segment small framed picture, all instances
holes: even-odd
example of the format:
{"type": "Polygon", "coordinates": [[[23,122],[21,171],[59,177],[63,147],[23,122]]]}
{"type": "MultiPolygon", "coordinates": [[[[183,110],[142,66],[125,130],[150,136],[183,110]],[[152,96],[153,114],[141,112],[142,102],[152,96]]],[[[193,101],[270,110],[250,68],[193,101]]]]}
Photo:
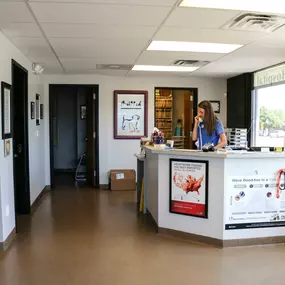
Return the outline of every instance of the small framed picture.
{"type": "Polygon", "coordinates": [[[40,104],[40,119],[43,119],[44,117],[44,108],[43,104],[40,104]]]}
{"type": "Polygon", "coordinates": [[[11,130],[12,125],[11,124],[12,119],[11,104],[11,85],[8,84],[4,82],[1,82],[1,93],[2,117],[1,115],[2,121],[2,139],[7,139],[12,137],[11,130]]]}
{"type": "Polygon", "coordinates": [[[215,113],[220,113],[220,101],[210,101],[210,102],[212,105],[213,109],[215,113]]]}
{"type": "Polygon", "coordinates": [[[82,120],[86,119],[87,115],[86,109],[86,105],[81,105],[80,108],[80,117],[82,120]]]}
{"type": "Polygon", "coordinates": [[[11,139],[7,139],[5,140],[4,141],[4,156],[6,157],[10,155],[11,151],[11,139]]]}
{"type": "Polygon", "coordinates": [[[36,115],[36,124],[37,126],[40,125],[40,95],[38,94],[36,94],[36,107],[35,105],[36,109],[35,113],[36,115]]]}
{"type": "Polygon", "coordinates": [[[35,102],[32,102],[30,103],[31,107],[31,120],[35,119],[35,102]]]}

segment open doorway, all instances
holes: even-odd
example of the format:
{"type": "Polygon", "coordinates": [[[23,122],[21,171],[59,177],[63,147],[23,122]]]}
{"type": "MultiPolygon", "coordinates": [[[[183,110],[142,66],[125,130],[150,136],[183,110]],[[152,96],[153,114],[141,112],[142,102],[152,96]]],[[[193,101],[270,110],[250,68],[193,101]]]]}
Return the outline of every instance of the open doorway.
{"type": "Polygon", "coordinates": [[[50,144],[51,184],[52,188],[64,186],[76,186],[86,185],[94,187],[99,187],[99,147],[98,128],[99,124],[98,117],[98,85],[50,85],[50,144]]]}
{"type": "Polygon", "coordinates": [[[191,149],[196,147],[192,140],[192,132],[194,124],[194,118],[197,113],[198,89],[196,88],[173,88],[159,87],[155,89],[155,126],[162,131],[163,131],[165,140],[174,140],[174,148],[187,149],[191,149]]]}
{"type": "Polygon", "coordinates": [[[29,165],[29,151],[28,118],[28,71],[15,61],[12,59],[12,102],[13,120],[12,124],[13,128],[12,132],[13,140],[13,152],[14,156],[13,161],[14,183],[15,212],[16,220],[16,229],[17,227],[17,216],[22,215],[27,215],[31,213],[30,194],[29,165]]]}

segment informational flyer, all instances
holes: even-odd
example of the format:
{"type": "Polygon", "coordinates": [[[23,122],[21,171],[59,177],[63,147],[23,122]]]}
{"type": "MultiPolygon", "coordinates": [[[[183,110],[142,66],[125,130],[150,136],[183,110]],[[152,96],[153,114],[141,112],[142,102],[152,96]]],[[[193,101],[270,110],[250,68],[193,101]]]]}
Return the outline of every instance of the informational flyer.
{"type": "Polygon", "coordinates": [[[256,228],[277,227],[285,226],[285,194],[284,190],[285,186],[284,175],[281,176],[280,185],[278,188],[278,174],[270,176],[247,176],[243,177],[239,176],[228,177],[225,216],[225,230],[243,229],[256,228]]]}
{"type": "Polygon", "coordinates": [[[170,159],[170,173],[171,177],[170,186],[170,212],[173,213],[188,215],[204,218],[208,218],[208,207],[207,203],[208,197],[208,162],[206,161],[181,160],[175,159],[170,159]]]}

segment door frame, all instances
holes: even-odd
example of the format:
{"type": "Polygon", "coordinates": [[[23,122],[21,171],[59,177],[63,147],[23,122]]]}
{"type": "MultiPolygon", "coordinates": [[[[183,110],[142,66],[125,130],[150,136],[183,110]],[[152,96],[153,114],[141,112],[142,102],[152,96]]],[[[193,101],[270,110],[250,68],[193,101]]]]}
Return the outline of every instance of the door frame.
{"type": "Polygon", "coordinates": [[[49,84],[49,127],[50,159],[50,178],[51,188],[54,188],[54,154],[52,142],[53,126],[52,118],[53,106],[52,102],[53,102],[54,95],[52,92],[52,88],[55,87],[68,87],[75,88],[82,87],[91,88],[95,88],[96,92],[95,105],[95,130],[96,134],[95,143],[95,152],[96,160],[95,158],[96,172],[96,187],[99,187],[99,182],[100,184],[99,177],[99,141],[99,85],[97,84],[49,84]]]}
{"type": "MultiPolygon", "coordinates": [[[[197,114],[198,108],[198,88],[186,87],[155,87],[154,90],[154,127],[156,123],[156,114],[155,107],[156,91],[157,89],[162,90],[183,90],[193,92],[193,108],[194,114],[197,114]]],[[[192,130],[194,126],[194,121],[193,119],[192,130]]]]}
{"type": "MultiPolygon", "coordinates": [[[[24,201],[29,201],[29,205],[25,205],[25,208],[28,210],[24,213],[29,215],[31,213],[30,192],[30,177],[29,154],[29,106],[28,83],[28,70],[26,69],[16,61],[13,58],[11,61],[11,92],[13,105],[14,107],[14,99],[15,101],[14,90],[15,81],[14,74],[14,68],[20,69],[24,74],[25,85],[24,92],[24,131],[24,151],[23,151],[25,159],[25,168],[24,170],[26,178],[26,184],[25,184],[27,188],[25,192],[28,198],[24,201]]],[[[16,161],[14,156],[13,158],[13,171],[14,189],[15,217],[17,216],[16,209],[16,197],[15,184],[16,176],[15,165],[16,161]]],[[[13,144],[14,142],[14,109],[12,106],[11,111],[13,120],[12,123],[12,132],[13,144]]],[[[16,229],[17,227],[17,219],[16,221],[16,229]]]]}

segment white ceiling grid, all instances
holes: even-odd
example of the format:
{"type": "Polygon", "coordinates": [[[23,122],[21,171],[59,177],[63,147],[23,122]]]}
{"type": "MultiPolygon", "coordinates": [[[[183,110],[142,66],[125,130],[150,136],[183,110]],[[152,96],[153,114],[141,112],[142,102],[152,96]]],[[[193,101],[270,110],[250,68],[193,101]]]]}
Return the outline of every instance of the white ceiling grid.
{"type": "Polygon", "coordinates": [[[174,0],[0,0],[0,29],[31,61],[44,65],[46,73],[68,73],[73,74],[96,73],[111,75],[150,75],[150,72],[141,72],[118,70],[96,70],[96,64],[159,65],[171,65],[174,61],[182,59],[210,61],[211,63],[192,73],[183,74],[179,73],[174,75],[186,77],[194,76],[229,77],[244,72],[249,72],[282,62],[285,58],[285,27],[270,34],[259,32],[224,30],[220,27],[242,11],[196,8],[187,8],[177,7],[180,1],[174,0]],[[245,46],[229,54],[153,51],[147,51],[146,48],[152,40],[169,41],[182,41],[239,44],[245,46]]]}

